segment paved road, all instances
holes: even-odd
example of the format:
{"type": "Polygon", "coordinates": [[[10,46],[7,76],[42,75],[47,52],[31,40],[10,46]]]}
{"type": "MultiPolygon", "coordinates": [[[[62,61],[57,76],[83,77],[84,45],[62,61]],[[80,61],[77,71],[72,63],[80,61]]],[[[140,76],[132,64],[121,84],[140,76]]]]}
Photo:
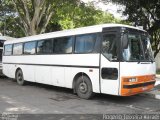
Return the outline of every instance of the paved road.
{"type": "Polygon", "coordinates": [[[160,101],[159,99],[155,99],[154,97],[147,94],[142,94],[134,96],[126,97],[122,97],[112,96],[108,95],[96,94],[92,100],[86,100],[78,98],[77,96],[72,93],[72,90],[68,89],[51,86],[33,83],[29,83],[29,84],[25,86],[21,86],[17,85],[17,83],[10,80],[6,78],[0,78],[0,113],[22,113],[29,114],[27,113],[40,114],[106,114],[113,113],[111,114],[120,113],[131,113],[135,114],[137,113],[141,114],[146,113],[160,113],[160,101]]]}

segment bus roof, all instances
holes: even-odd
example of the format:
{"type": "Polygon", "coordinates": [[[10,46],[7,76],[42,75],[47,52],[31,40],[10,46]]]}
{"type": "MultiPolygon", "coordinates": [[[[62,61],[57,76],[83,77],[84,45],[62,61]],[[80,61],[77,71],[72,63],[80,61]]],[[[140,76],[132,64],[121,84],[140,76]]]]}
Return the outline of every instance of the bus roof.
{"type": "Polygon", "coordinates": [[[6,41],[5,44],[7,44],[21,42],[36,40],[40,40],[44,39],[57,37],[68,36],[76,35],[81,34],[93,33],[98,32],[102,32],[102,29],[106,27],[124,27],[140,30],[145,32],[147,32],[139,28],[127,25],[117,24],[99,24],[101,25],[97,25],[84,27],[73,29],[59,31],[47,33],[36,35],[25,37],[15,39],[17,40],[6,41]]]}

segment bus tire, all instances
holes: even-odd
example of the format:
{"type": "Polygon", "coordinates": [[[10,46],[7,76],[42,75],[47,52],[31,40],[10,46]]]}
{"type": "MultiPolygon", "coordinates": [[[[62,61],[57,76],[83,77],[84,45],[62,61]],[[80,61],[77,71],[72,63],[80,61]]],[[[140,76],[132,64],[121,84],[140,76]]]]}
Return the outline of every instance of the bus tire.
{"type": "Polygon", "coordinates": [[[25,85],[25,81],[23,75],[23,73],[21,69],[19,69],[18,71],[17,69],[16,76],[16,80],[18,84],[22,86],[25,85]]]}
{"type": "Polygon", "coordinates": [[[94,94],[92,88],[92,84],[90,80],[87,76],[81,76],[77,79],[76,83],[75,87],[77,88],[75,88],[77,95],[81,98],[86,99],[90,99],[94,94]]]}

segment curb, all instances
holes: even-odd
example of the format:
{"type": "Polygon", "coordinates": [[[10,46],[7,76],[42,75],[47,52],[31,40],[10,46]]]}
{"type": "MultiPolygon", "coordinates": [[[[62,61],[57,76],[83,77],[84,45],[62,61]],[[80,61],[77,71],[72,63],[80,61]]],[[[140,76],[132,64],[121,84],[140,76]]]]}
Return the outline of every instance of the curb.
{"type": "Polygon", "coordinates": [[[160,99],[160,85],[155,86],[152,90],[151,90],[147,92],[142,93],[140,96],[143,96],[144,98],[144,96],[147,97],[153,98],[156,99],[160,99]]]}

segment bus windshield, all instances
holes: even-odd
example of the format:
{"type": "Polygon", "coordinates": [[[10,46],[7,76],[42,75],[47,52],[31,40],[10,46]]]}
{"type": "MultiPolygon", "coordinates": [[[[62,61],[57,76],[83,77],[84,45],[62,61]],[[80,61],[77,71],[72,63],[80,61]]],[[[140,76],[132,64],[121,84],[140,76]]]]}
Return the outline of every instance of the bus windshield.
{"type": "Polygon", "coordinates": [[[135,62],[148,61],[153,61],[154,59],[152,52],[152,50],[150,42],[149,36],[142,34],[132,33],[128,33],[128,41],[127,41],[128,43],[126,47],[122,49],[122,54],[124,62],[125,61],[131,61],[135,62]]]}

